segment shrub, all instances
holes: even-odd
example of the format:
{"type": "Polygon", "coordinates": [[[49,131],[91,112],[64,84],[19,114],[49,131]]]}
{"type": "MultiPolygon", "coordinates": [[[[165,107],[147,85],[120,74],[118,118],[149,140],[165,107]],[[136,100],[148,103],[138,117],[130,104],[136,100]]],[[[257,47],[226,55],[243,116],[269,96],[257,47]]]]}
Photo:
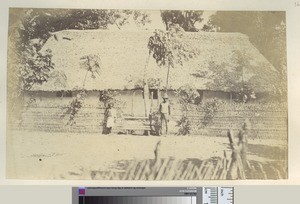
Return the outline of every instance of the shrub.
{"type": "Polygon", "coordinates": [[[185,116],[184,116],[178,121],[176,126],[179,127],[178,133],[176,134],[181,135],[189,135],[191,132],[192,128],[189,118],[185,116]]]}
{"type": "Polygon", "coordinates": [[[117,98],[120,94],[119,92],[112,90],[104,90],[100,92],[99,101],[101,107],[101,103],[103,105],[106,110],[109,106],[119,107],[117,108],[119,108],[125,105],[123,100],[117,98]]]}
{"type": "Polygon", "coordinates": [[[155,135],[159,135],[161,130],[161,123],[160,114],[157,110],[156,112],[152,112],[150,115],[149,120],[150,118],[151,128],[151,134],[155,135]]]}
{"type": "Polygon", "coordinates": [[[220,101],[216,99],[211,99],[213,100],[208,100],[204,102],[202,107],[204,112],[204,118],[203,125],[207,126],[207,125],[211,124],[216,113],[219,110],[220,106],[220,101]]]}
{"type": "Polygon", "coordinates": [[[79,111],[82,107],[86,97],[86,91],[83,90],[79,92],[76,97],[74,97],[69,106],[67,110],[64,115],[69,115],[69,120],[67,124],[71,126],[75,124],[76,124],[75,119],[76,116],[79,111]]]}

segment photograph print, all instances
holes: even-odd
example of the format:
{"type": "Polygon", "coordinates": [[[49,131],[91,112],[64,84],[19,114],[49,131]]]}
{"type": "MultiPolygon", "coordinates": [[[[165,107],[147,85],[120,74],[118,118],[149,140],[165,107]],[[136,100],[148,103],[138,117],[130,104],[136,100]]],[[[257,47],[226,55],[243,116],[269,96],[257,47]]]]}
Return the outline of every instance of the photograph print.
{"type": "Polygon", "coordinates": [[[288,147],[286,29],[285,11],[212,11],[190,10],[122,10],[10,8],[8,35],[6,171],[6,179],[101,180],[268,180],[288,179],[288,147]]]}

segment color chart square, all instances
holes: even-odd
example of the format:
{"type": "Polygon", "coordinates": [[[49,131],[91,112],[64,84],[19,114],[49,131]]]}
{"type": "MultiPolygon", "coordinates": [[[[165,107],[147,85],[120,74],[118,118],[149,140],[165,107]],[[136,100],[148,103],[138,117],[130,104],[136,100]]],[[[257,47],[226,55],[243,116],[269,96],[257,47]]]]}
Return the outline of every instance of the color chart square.
{"type": "Polygon", "coordinates": [[[85,188],[79,188],[78,191],[79,195],[85,195],[85,188]]]}

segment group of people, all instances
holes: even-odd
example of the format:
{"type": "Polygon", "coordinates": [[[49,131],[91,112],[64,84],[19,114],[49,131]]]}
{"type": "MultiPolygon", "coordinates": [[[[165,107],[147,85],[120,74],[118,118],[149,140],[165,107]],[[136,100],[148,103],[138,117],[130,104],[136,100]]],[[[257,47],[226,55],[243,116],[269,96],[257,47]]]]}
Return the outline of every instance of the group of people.
{"type": "MultiPolygon", "coordinates": [[[[168,133],[168,129],[169,117],[171,114],[171,109],[170,104],[168,99],[168,95],[166,92],[163,96],[163,101],[160,103],[158,111],[160,116],[160,124],[159,135],[163,135],[163,134],[167,135],[168,133]]],[[[109,104],[106,110],[105,115],[106,120],[105,129],[106,129],[103,133],[110,134],[112,130],[115,125],[117,116],[117,112],[113,104],[109,104]]]]}

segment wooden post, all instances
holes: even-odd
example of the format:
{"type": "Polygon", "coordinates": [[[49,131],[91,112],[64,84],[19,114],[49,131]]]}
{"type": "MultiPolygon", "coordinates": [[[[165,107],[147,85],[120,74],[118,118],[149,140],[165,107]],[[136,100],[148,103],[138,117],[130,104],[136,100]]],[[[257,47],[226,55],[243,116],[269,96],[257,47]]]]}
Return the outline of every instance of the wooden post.
{"type": "Polygon", "coordinates": [[[166,83],[165,91],[167,94],[168,88],[169,77],[170,69],[170,65],[168,65],[168,69],[166,83]]]}
{"type": "Polygon", "coordinates": [[[157,97],[158,95],[157,102],[157,107],[159,107],[160,103],[160,99],[161,95],[160,90],[161,89],[157,88],[157,97]]]}
{"type": "Polygon", "coordinates": [[[151,93],[151,102],[150,111],[150,115],[153,111],[153,90],[151,93]]]}
{"type": "Polygon", "coordinates": [[[150,110],[149,103],[149,89],[147,73],[148,66],[151,53],[149,53],[148,58],[147,56],[146,63],[144,68],[144,72],[143,89],[144,100],[145,112],[145,117],[149,117],[149,111],[150,113],[149,108],[150,110]]]}
{"type": "Polygon", "coordinates": [[[160,158],[160,153],[161,149],[160,151],[161,145],[161,141],[158,141],[155,147],[154,154],[155,158],[154,159],[156,164],[160,158]]]}
{"type": "Polygon", "coordinates": [[[240,153],[242,162],[244,169],[246,169],[250,166],[248,166],[247,157],[248,139],[247,133],[248,135],[249,124],[250,122],[246,119],[244,123],[243,123],[241,128],[238,134],[238,136],[239,142],[238,140],[238,145],[240,148],[240,153]]]}
{"type": "Polygon", "coordinates": [[[146,81],[144,81],[143,91],[144,99],[145,113],[145,117],[149,117],[150,110],[149,99],[149,89],[148,82],[146,81]]]}
{"type": "Polygon", "coordinates": [[[229,169],[227,177],[227,179],[238,179],[240,174],[240,178],[245,179],[246,179],[245,171],[246,173],[250,168],[249,164],[247,161],[247,152],[248,140],[247,136],[250,125],[250,123],[248,119],[246,119],[238,133],[238,144],[236,145],[233,140],[232,134],[230,130],[228,130],[227,135],[230,143],[230,147],[232,151],[232,155],[231,156],[232,160],[229,169]]]}
{"type": "Polygon", "coordinates": [[[232,151],[231,157],[231,161],[228,172],[227,173],[226,179],[238,179],[238,161],[237,163],[238,154],[235,143],[234,143],[231,131],[229,129],[227,132],[227,136],[229,140],[230,144],[230,147],[232,151]]]}
{"type": "Polygon", "coordinates": [[[134,99],[136,90],[133,90],[132,97],[132,104],[131,111],[131,115],[134,116],[134,109],[133,111],[134,107],[134,99]]]}

